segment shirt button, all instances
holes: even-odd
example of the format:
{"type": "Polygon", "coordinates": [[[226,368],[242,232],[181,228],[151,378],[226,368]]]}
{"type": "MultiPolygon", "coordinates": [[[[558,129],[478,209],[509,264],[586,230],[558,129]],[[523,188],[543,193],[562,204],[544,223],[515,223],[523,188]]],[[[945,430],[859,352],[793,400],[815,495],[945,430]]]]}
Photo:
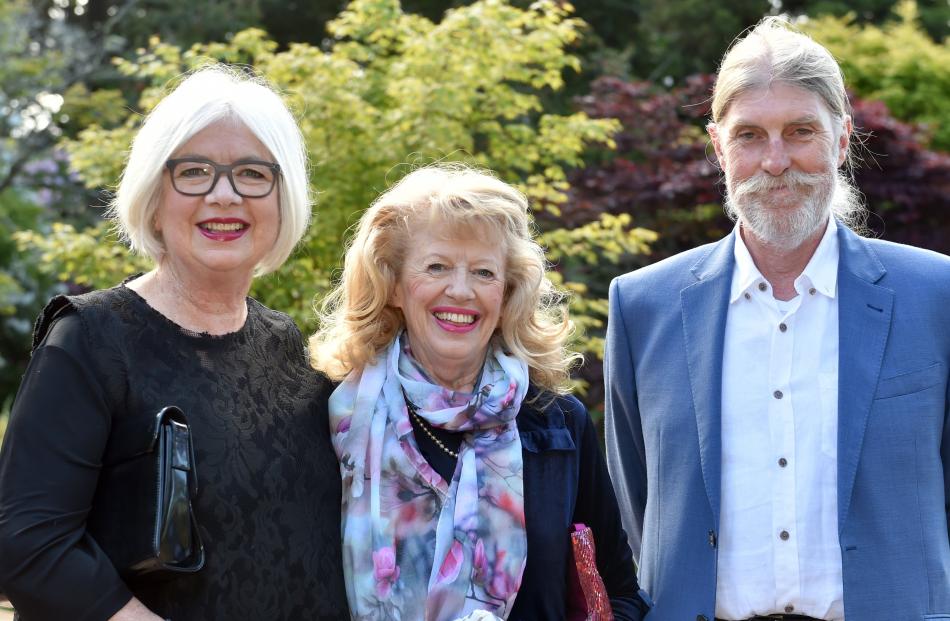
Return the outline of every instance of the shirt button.
{"type": "Polygon", "coordinates": [[[782,530],[784,531],[781,531],[779,536],[783,541],[787,541],[790,537],[790,535],[787,530],[782,530]]]}
{"type": "Polygon", "coordinates": [[[751,298],[751,297],[750,293],[746,292],[744,293],[744,297],[746,300],[750,300],[751,298]]]}
{"type": "Polygon", "coordinates": [[[815,295],[816,293],[816,288],[812,287],[808,291],[810,295],[815,295]]]}
{"type": "Polygon", "coordinates": [[[786,467],[788,462],[786,458],[783,457],[778,459],[778,465],[783,468],[785,468],[786,467]]]}
{"type": "Polygon", "coordinates": [[[786,605],[784,608],[785,613],[792,613],[794,610],[794,606],[789,604],[790,605],[786,605]]]}
{"type": "Polygon", "coordinates": [[[779,326],[779,330],[784,333],[785,332],[787,331],[787,325],[784,323],[780,323],[779,326]]]}
{"type": "Polygon", "coordinates": [[[783,396],[783,392],[779,390],[775,390],[773,393],[774,398],[778,399],[782,399],[784,395],[783,396]]]}
{"type": "Polygon", "coordinates": [[[761,291],[765,291],[767,290],[767,286],[764,282],[760,282],[758,285],[758,289],[761,291]]]}

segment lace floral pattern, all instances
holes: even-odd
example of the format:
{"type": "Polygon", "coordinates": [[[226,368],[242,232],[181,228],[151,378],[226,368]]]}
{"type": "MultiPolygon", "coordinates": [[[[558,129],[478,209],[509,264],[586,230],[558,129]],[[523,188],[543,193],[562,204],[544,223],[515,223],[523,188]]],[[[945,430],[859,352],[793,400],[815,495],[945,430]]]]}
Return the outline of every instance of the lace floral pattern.
{"type": "Polygon", "coordinates": [[[105,389],[114,417],[148,414],[167,404],[177,404],[186,414],[193,430],[199,486],[195,508],[206,552],[207,564],[201,572],[167,581],[129,585],[137,596],[158,615],[178,620],[204,619],[333,620],[348,618],[340,567],[339,516],[330,508],[338,505],[340,489],[335,473],[337,465],[327,432],[326,400],[331,388],[327,381],[309,367],[299,331],[289,318],[248,299],[248,318],[242,330],[222,336],[190,333],[162,316],[131,290],[121,286],[70,299],[79,312],[94,358],[91,362],[105,389]]]}

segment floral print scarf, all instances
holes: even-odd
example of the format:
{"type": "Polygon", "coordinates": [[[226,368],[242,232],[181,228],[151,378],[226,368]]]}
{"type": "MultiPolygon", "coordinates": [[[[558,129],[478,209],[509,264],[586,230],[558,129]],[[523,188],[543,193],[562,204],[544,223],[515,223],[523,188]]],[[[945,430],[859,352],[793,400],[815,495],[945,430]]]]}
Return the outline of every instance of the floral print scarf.
{"type": "Polygon", "coordinates": [[[411,356],[405,332],[360,373],[351,373],[329,398],[332,441],[340,462],[343,485],[342,515],[343,561],[348,600],[353,620],[453,621],[481,609],[504,619],[509,614],[521,582],[527,553],[524,514],[522,447],[515,419],[528,387],[528,365],[496,348],[489,352],[474,393],[455,392],[432,383],[411,356]],[[418,415],[433,427],[465,432],[452,481],[446,483],[423,458],[414,439],[405,396],[416,406],[418,415]]]}

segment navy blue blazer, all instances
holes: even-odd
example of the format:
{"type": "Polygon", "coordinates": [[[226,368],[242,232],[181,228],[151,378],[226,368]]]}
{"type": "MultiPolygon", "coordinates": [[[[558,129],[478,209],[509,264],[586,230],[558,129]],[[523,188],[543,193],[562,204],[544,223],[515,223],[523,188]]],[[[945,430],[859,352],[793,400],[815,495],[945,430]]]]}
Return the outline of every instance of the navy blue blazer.
{"type": "MultiPolygon", "coordinates": [[[[950,257],[879,240],[863,239],[839,224],[838,302],[839,306],[838,531],[842,555],[844,604],[847,621],[950,620],[950,547],[947,524],[950,445],[948,374],[950,367],[950,257]]],[[[720,498],[722,361],[726,316],[734,262],[734,235],[615,279],[610,288],[610,312],[605,357],[608,462],[639,569],[640,584],[653,598],[650,621],[714,619],[720,498]]]]}
{"type": "MultiPolygon", "coordinates": [[[[584,523],[592,529],[595,539],[598,569],[604,581],[617,621],[640,621],[647,609],[647,604],[639,592],[632,556],[622,527],[620,513],[594,426],[584,406],[573,396],[552,397],[549,393],[532,402],[537,393],[532,386],[516,418],[521,439],[524,468],[525,515],[528,557],[518,594],[507,620],[512,621],[554,621],[565,618],[569,568],[573,563],[570,535],[572,523],[584,523]]],[[[415,433],[416,442],[428,462],[445,478],[451,478],[456,460],[447,457],[424,433],[415,433]]],[[[448,444],[461,442],[454,434],[444,434],[439,437],[448,444]]]]}

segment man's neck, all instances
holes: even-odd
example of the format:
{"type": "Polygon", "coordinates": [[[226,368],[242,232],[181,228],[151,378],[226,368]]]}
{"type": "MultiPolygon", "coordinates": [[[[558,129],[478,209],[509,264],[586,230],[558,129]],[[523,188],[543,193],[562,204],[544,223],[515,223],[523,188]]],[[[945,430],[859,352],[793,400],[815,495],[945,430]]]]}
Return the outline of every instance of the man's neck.
{"type": "Polygon", "coordinates": [[[799,246],[792,249],[783,249],[759,240],[745,228],[740,226],[739,232],[757,268],[772,287],[774,297],[782,301],[793,299],[797,294],[794,285],[795,280],[800,276],[811,259],[825,234],[826,226],[820,227],[815,233],[799,246]]]}

